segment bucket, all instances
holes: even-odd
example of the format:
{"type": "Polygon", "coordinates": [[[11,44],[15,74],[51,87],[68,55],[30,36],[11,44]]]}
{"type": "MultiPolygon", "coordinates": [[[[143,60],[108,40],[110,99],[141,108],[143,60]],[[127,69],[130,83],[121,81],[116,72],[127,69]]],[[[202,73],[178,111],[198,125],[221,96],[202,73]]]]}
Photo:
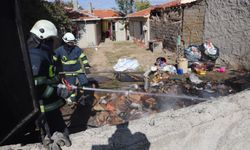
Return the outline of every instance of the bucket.
{"type": "Polygon", "coordinates": [[[183,69],[177,69],[177,74],[182,75],[183,73],[183,69]]]}
{"type": "Polygon", "coordinates": [[[182,69],[183,71],[183,73],[188,73],[188,62],[186,58],[179,58],[177,61],[178,65],[178,69],[182,69]]]}

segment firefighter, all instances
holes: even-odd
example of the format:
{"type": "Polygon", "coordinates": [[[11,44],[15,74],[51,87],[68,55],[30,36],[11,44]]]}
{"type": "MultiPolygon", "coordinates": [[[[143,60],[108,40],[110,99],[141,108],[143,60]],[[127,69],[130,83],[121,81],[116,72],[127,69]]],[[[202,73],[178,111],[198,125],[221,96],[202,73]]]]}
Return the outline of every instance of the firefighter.
{"type": "Polygon", "coordinates": [[[58,96],[56,91],[55,86],[51,86],[56,82],[54,73],[53,72],[53,38],[57,36],[57,30],[54,24],[47,20],[38,20],[34,25],[30,31],[30,35],[27,42],[32,69],[34,79],[36,96],[39,101],[41,114],[44,115],[42,121],[41,120],[42,129],[44,129],[46,134],[43,139],[43,143],[46,147],[48,146],[53,148],[51,149],[59,149],[63,145],[70,146],[71,144],[68,134],[68,130],[66,125],[63,119],[60,111],[60,107],[64,105],[64,102],[62,98],[58,96]]]}
{"type": "MultiPolygon", "coordinates": [[[[87,57],[80,48],[76,45],[76,41],[75,37],[72,33],[68,32],[62,37],[63,42],[62,46],[55,50],[55,53],[53,57],[54,61],[59,61],[62,65],[62,70],[65,74],[65,78],[68,83],[74,85],[76,85],[76,80],[77,78],[80,85],[81,86],[85,86],[88,82],[88,80],[85,73],[86,69],[90,68],[87,57]]],[[[73,92],[70,96],[70,97],[65,100],[70,103],[77,101],[76,100],[76,92],[73,92]]]]}

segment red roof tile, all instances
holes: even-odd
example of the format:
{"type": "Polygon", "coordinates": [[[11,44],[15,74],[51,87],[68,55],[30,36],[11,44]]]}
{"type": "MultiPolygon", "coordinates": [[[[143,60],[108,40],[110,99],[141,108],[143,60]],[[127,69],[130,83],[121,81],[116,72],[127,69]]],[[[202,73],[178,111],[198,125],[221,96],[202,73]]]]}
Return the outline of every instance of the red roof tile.
{"type": "Polygon", "coordinates": [[[158,5],[154,8],[166,8],[180,5],[181,4],[181,0],[175,0],[170,2],[169,2],[159,5],[158,5]]]}
{"type": "Polygon", "coordinates": [[[170,2],[169,2],[154,6],[152,6],[148,8],[134,13],[127,15],[127,17],[144,17],[150,14],[151,11],[158,8],[165,8],[170,7],[177,6],[181,4],[181,0],[175,0],[170,2]]]}
{"type": "Polygon", "coordinates": [[[95,16],[103,19],[113,17],[121,17],[119,12],[116,11],[111,9],[104,10],[100,10],[96,9],[98,10],[93,10],[93,16],[95,16]]]}
{"type": "Polygon", "coordinates": [[[148,8],[137,12],[127,15],[127,17],[143,17],[149,15],[151,11],[154,7],[150,7],[148,8]]]}
{"type": "Polygon", "coordinates": [[[73,8],[69,7],[65,7],[66,14],[69,18],[74,19],[80,20],[91,19],[97,19],[97,20],[101,19],[117,17],[121,17],[120,13],[117,11],[111,9],[103,10],[98,10],[100,9],[93,10],[93,13],[89,13],[91,12],[87,10],[84,10],[74,11],[73,8]]]}

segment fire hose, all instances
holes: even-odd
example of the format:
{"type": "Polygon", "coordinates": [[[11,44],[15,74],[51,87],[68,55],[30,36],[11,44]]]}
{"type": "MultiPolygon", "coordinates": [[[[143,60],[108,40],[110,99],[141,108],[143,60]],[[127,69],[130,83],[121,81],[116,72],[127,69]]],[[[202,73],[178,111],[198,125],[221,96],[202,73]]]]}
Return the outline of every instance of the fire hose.
{"type": "Polygon", "coordinates": [[[172,98],[177,98],[188,99],[194,101],[206,101],[211,100],[213,99],[209,99],[197,97],[184,95],[167,94],[165,93],[155,93],[141,92],[129,90],[125,90],[109,89],[96,88],[88,87],[81,86],[83,87],[81,87],[73,85],[65,84],[58,84],[57,87],[58,88],[66,89],[71,90],[82,90],[91,91],[102,92],[119,93],[124,93],[125,95],[136,94],[152,96],[156,96],[172,98]]]}
{"type": "MultiPolygon", "coordinates": [[[[205,101],[212,100],[212,98],[209,99],[192,96],[184,95],[169,94],[165,93],[157,93],[141,92],[129,90],[124,90],[110,89],[94,88],[90,87],[86,87],[82,86],[83,87],[72,85],[71,85],[65,80],[63,80],[63,84],[59,84],[58,83],[57,88],[67,89],[68,91],[77,90],[82,90],[91,91],[102,92],[119,93],[124,93],[125,95],[134,94],[138,94],[152,96],[166,97],[171,98],[177,98],[188,99],[194,101],[205,101]]],[[[125,73],[123,72],[97,72],[100,73],[125,73]]],[[[59,74],[74,73],[76,73],[77,72],[59,72],[59,74]]],[[[139,72],[124,72],[127,73],[141,73],[139,72]]],[[[77,73],[79,74],[81,74],[82,73],[77,73]]]]}

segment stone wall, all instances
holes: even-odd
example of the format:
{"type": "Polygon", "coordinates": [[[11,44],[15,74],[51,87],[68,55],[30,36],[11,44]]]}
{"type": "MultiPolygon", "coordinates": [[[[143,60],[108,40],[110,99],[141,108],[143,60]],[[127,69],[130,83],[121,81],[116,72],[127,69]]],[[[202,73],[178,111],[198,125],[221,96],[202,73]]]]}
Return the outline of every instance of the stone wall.
{"type": "Polygon", "coordinates": [[[191,4],[193,5],[188,5],[184,7],[183,27],[183,31],[182,36],[185,43],[185,47],[190,46],[188,45],[192,44],[201,45],[199,44],[203,43],[204,26],[205,12],[205,1],[200,1],[202,2],[198,2],[191,4]]]}
{"type": "Polygon", "coordinates": [[[205,27],[204,35],[204,39],[210,39],[220,50],[220,58],[219,62],[231,66],[231,68],[241,68],[250,69],[250,0],[206,0],[205,27]]]}
{"type": "Polygon", "coordinates": [[[158,10],[154,10],[151,15],[150,20],[150,33],[151,39],[156,39],[163,40],[163,48],[173,51],[176,49],[176,42],[178,34],[180,34],[181,31],[182,17],[181,9],[177,8],[168,8],[166,9],[158,10]]]}

